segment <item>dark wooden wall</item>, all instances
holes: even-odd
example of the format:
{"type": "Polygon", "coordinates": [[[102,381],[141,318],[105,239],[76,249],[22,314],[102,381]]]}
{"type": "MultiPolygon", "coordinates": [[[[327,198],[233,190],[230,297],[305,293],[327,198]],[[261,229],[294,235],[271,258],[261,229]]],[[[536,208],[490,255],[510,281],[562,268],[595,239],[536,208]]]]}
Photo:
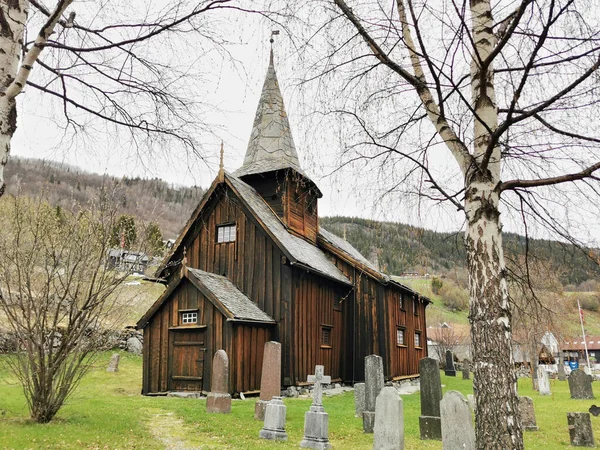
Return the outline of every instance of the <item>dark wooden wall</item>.
{"type": "Polygon", "coordinates": [[[154,316],[144,331],[144,364],[143,393],[155,393],[173,390],[210,391],[210,376],[212,368],[212,358],[217,350],[224,349],[230,360],[230,388],[232,392],[243,392],[259,389],[263,355],[262,349],[265,342],[271,339],[270,327],[252,324],[228,322],[218,309],[188,280],[184,279],[154,316]],[[198,309],[198,326],[179,326],[179,311],[182,310],[198,309]],[[196,368],[189,367],[192,361],[197,361],[202,381],[196,382],[176,379],[178,375],[192,374],[196,368]],[[191,354],[191,349],[201,349],[194,358],[191,354]],[[203,344],[196,347],[195,342],[203,344]],[[184,350],[178,352],[179,346],[184,350]]]}
{"type": "Polygon", "coordinates": [[[346,328],[344,323],[343,310],[347,305],[341,304],[337,310],[334,306],[336,299],[340,300],[348,289],[306,271],[294,269],[293,274],[293,344],[290,348],[295,377],[294,383],[303,383],[307,381],[307,376],[314,373],[315,365],[324,365],[326,374],[331,376],[332,380],[340,380],[345,379],[343,371],[342,362],[347,355],[344,350],[344,341],[346,328]],[[330,329],[330,345],[321,345],[321,331],[324,326],[330,329]]]}

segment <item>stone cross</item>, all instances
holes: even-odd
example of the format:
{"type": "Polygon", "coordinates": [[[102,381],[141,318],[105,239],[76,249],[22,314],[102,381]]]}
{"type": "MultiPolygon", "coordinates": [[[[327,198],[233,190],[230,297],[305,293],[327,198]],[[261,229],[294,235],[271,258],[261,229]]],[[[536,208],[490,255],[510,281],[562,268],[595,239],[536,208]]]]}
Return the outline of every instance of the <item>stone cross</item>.
{"type": "Polygon", "coordinates": [[[318,406],[322,406],[323,384],[329,384],[331,381],[331,376],[324,376],[324,366],[320,365],[315,365],[315,375],[308,375],[307,381],[310,383],[314,383],[313,392],[313,405],[318,406]]]}

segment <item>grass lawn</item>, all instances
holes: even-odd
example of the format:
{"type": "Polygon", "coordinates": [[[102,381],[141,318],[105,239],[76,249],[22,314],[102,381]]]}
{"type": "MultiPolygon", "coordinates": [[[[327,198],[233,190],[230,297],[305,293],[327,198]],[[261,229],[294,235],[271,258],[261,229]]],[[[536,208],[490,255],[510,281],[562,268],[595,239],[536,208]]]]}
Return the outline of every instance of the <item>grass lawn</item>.
{"type": "MultiPolygon", "coordinates": [[[[0,449],[163,449],[168,446],[179,448],[225,449],[297,449],[303,433],[303,417],[310,405],[310,399],[286,399],[288,443],[263,441],[257,437],[262,424],[253,419],[254,399],[234,400],[232,415],[206,415],[204,400],[141,396],[141,358],[123,353],[121,359],[120,372],[108,374],[105,370],[110,355],[108,351],[102,355],[95,368],[84,380],[68,403],[50,424],[40,425],[29,422],[27,408],[20,387],[4,367],[0,364],[0,449]]],[[[567,382],[552,380],[552,396],[542,397],[531,390],[530,380],[520,380],[520,394],[533,397],[540,431],[525,433],[526,449],[549,449],[570,447],[566,418],[567,411],[586,411],[594,401],[570,400],[567,382]]],[[[372,435],[363,435],[361,420],[354,417],[354,402],[352,392],[337,396],[324,398],[324,405],[329,415],[330,439],[335,449],[372,449],[372,435]]],[[[405,415],[405,444],[407,449],[441,449],[441,442],[419,441],[418,418],[420,412],[419,393],[403,396],[405,415]]],[[[471,382],[456,378],[446,377],[442,374],[443,391],[458,390],[465,394],[473,392],[471,382]]],[[[600,439],[600,418],[592,417],[595,435],[600,439]]]]}

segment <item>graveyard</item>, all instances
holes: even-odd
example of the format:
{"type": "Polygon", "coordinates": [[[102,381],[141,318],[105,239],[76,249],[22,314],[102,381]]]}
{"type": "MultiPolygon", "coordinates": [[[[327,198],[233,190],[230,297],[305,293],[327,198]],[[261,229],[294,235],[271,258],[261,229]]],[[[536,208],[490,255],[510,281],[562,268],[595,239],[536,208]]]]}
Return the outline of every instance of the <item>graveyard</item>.
{"type": "MultiPolygon", "coordinates": [[[[85,377],[68,403],[51,423],[42,425],[30,421],[21,388],[8,372],[4,359],[0,360],[0,449],[37,448],[69,449],[74,448],[149,449],[182,448],[225,449],[271,449],[298,448],[303,438],[305,413],[311,408],[312,398],[283,399],[287,412],[285,428],[288,438],[286,442],[265,440],[258,437],[264,422],[254,419],[256,397],[233,399],[230,414],[207,414],[206,399],[190,399],[170,397],[152,397],[140,395],[142,362],[139,356],[122,353],[118,372],[106,372],[112,352],[102,354],[91,372],[85,377]]],[[[519,394],[533,398],[538,431],[525,431],[525,449],[570,448],[567,412],[585,412],[599,400],[571,400],[568,381],[550,380],[551,395],[542,395],[532,390],[531,379],[519,379],[519,394]]],[[[325,391],[322,401],[324,409],[329,415],[329,441],[334,449],[373,449],[374,434],[364,434],[362,420],[356,417],[353,391],[329,397],[325,391]]],[[[419,419],[422,411],[419,392],[402,396],[404,413],[404,441],[406,449],[443,449],[440,441],[420,440],[419,419]]],[[[465,397],[472,392],[472,380],[463,380],[459,373],[456,377],[447,376],[441,371],[442,394],[452,390],[461,392],[465,397]]],[[[590,417],[596,439],[600,434],[600,417],[590,417]]],[[[597,384],[592,384],[598,396],[597,384]]]]}

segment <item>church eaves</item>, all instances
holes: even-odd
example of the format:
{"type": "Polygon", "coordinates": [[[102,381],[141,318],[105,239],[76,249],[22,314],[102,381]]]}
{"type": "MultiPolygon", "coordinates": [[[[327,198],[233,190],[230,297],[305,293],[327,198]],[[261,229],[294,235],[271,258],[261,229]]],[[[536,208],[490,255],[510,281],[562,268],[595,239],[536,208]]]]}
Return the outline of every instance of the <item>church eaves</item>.
{"type": "Polygon", "coordinates": [[[274,66],[272,49],[271,49],[269,65],[263,87],[243,165],[233,174],[238,177],[290,168],[305,176],[300,166],[284,104],[274,66]]]}

